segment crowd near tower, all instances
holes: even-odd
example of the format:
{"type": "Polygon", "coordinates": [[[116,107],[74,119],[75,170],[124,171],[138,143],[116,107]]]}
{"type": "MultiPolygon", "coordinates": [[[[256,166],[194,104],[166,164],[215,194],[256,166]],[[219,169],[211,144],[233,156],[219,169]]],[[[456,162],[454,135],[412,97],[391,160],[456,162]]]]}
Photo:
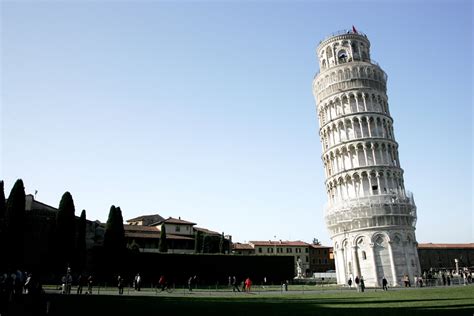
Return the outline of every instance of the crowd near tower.
{"type": "Polygon", "coordinates": [[[366,286],[379,286],[384,276],[392,286],[401,284],[403,279],[407,277],[413,282],[415,276],[421,276],[415,235],[416,211],[413,195],[405,190],[402,170],[399,162],[398,147],[393,130],[393,120],[390,115],[386,90],[387,75],[370,57],[370,43],[366,35],[357,31],[353,26],[352,30],[338,32],[320,42],[317,49],[320,71],[315,77],[313,83],[313,91],[316,101],[320,128],[319,133],[322,145],[322,158],[326,178],[325,185],[328,201],[324,209],[326,224],[333,242],[337,279],[339,284],[347,283],[350,278],[363,277],[366,286]]]}

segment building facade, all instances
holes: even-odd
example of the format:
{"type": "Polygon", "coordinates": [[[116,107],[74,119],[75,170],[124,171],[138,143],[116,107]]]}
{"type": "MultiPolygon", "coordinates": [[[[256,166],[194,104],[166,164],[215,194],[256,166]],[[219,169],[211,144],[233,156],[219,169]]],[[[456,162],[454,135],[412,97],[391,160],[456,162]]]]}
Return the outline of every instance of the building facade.
{"type": "Polygon", "coordinates": [[[316,272],[326,272],[327,270],[334,269],[334,260],[331,259],[332,248],[324,246],[311,244],[301,241],[270,241],[249,241],[249,243],[233,243],[233,253],[242,255],[277,256],[289,256],[293,257],[294,267],[294,273],[296,277],[307,277],[316,272]]]}
{"type": "Polygon", "coordinates": [[[474,243],[458,244],[448,244],[420,243],[418,246],[418,250],[420,261],[422,271],[439,270],[451,270],[465,269],[465,268],[473,270],[474,268],[474,243]]]}
{"type": "MultiPolygon", "coordinates": [[[[165,227],[166,233],[166,239],[168,247],[168,253],[192,254],[197,252],[218,253],[220,240],[222,236],[220,233],[203,228],[195,227],[196,223],[191,222],[178,218],[170,217],[166,219],[157,214],[145,215],[127,220],[127,224],[124,225],[125,237],[127,243],[127,247],[141,252],[158,253],[161,233],[162,228],[165,227]],[[196,233],[199,232],[202,239],[196,250],[196,233]],[[208,241],[209,247],[204,247],[204,238],[208,241]]],[[[227,254],[231,243],[231,236],[228,235],[224,237],[224,250],[227,254]]]]}
{"type": "Polygon", "coordinates": [[[414,276],[421,275],[415,235],[416,211],[413,195],[405,190],[402,169],[399,161],[398,148],[393,129],[393,120],[390,114],[386,90],[387,76],[377,63],[372,60],[370,54],[370,43],[367,36],[353,29],[352,31],[343,31],[332,35],[320,42],[317,49],[320,71],[315,77],[313,83],[313,92],[316,102],[320,129],[319,133],[323,151],[322,158],[326,178],[325,185],[328,201],[324,209],[326,224],[334,244],[334,257],[336,264],[338,283],[343,284],[350,278],[362,276],[367,286],[378,286],[384,276],[392,286],[400,284],[404,275],[408,275],[413,283],[414,276]]]}

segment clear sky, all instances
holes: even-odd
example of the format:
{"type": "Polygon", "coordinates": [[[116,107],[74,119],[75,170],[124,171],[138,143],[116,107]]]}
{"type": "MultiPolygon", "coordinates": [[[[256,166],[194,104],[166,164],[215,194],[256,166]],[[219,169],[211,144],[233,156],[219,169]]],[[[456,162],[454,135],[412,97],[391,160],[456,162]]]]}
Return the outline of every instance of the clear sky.
{"type": "Polygon", "coordinates": [[[473,62],[473,7],[470,1],[422,1],[192,1],[186,2],[134,1],[125,2],[99,1],[1,1],[1,161],[0,178],[5,180],[5,193],[7,197],[16,178],[24,179],[27,193],[38,191],[37,200],[57,207],[62,194],[69,190],[75,199],[76,215],[86,208],[88,219],[106,221],[110,205],[120,206],[126,219],[145,214],[180,217],[207,228],[232,235],[234,241],[281,239],[312,241],[313,237],[330,244],[322,212],[326,199],[316,108],[311,86],[318,67],[315,51],[319,41],[335,31],[355,27],[369,35],[372,56],[388,74],[388,97],[407,190],[413,191],[418,208],[417,237],[419,242],[473,242],[473,62]]]}

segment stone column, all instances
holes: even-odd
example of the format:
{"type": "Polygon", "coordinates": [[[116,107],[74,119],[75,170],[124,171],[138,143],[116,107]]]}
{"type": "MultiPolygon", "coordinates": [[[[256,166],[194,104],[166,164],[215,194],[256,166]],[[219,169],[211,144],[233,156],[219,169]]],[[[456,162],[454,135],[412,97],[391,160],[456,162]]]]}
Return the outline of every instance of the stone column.
{"type": "Polygon", "coordinates": [[[372,137],[372,132],[370,126],[370,118],[368,117],[366,117],[368,129],[368,133],[370,138],[372,137]]]}
{"type": "Polygon", "coordinates": [[[379,173],[376,173],[377,184],[378,188],[378,195],[381,195],[381,190],[380,177],[379,173]]]}
{"type": "Polygon", "coordinates": [[[370,249],[372,261],[374,277],[374,286],[379,286],[379,279],[378,274],[376,261],[375,256],[375,251],[374,249],[375,245],[374,243],[370,243],[370,249]]]}
{"type": "Polygon", "coordinates": [[[361,137],[362,138],[364,138],[363,126],[362,125],[361,119],[362,118],[358,117],[358,121],[360,129],[361,137]]]}
{"type": "Polygon", "coordinates": [[[367,147],[364,143],[363,147],[365,160],[365,166],[368,166],[368,162],[367,151],[367,147]]]}
{"type": "Polygon", "coordinates": [[[369,173],[367,174],[369,185],[369,195],[373,195],[372,185],[371,174],[369,173]]]}
{"type": "Polygon", "coordinates": [[[361,166],[358,153],[359,151],[357,147],[355,147],[355,154],[357,162],[357,167],[360,167],[361,166]]]}
{"type": "Polygon", "coordinates": [[[333,250],[333,253],[335,265],[336,270],[337,284],[341,284],[342,282],[341,278],[340,277],[340,271],[339,267],[337,251],[335,250],[333,250]]]}
{"type": "Polygon", "coordinates": [[[361,273],[358,256],[358,250],[357,252],[358,247],[357,246],[353,246],[352,249],[353,260],[354,268],[354,273],[359,276],[359,278],[361,277],[361,273]]]}
{"type": "Polygon", "coordinates": [[[398,286],[399,284],[394,261],[393,254],[393,250],[392,243],[393,242],[389,241],[386,243],[388,244],[389,256],[390,263],[392,274],[392,278],[393,286],[398,286]]]}
{"type": "Polygon", "coordinates": [[[374,165],[377,165],[377,162],[375,152],[375,144],[373,143],[371,143],[371,150],[373,158],[374,165]]]}
{"type": "Polygon", "coordinates": [[[418,252],[418,244],[419,243],[415,242],[410,246],[414,247],[414,251],[415,257],[416,262],[415,262],[417,270],[417,275],[420,276],[421,276],[422,272],[419,259],[418,252]]]}

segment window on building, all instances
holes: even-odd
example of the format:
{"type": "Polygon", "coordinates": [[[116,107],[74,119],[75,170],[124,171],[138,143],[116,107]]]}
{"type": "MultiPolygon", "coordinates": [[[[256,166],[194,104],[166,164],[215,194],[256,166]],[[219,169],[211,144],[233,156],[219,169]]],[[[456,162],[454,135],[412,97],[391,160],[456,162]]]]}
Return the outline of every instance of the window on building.
{"type": "Polygon", "coordinates": [[[305,256],[305,261],[308,262],[309,262],[309,257],[307,256],[305,256]]]}
{"type": "Polygon", "coordinates": [[[176,224],[175,229],[176,232],[180,232],[180,227],[181,226],[177,225],[176,224]]]}
{"type": "Polygon", "coordinates": [[[258,248],[258,252],[261,253],[262,253],[262,248],[258,248]]]}
{"type": "Polygon", "coordinates": [[[322,261],[319,257],[318,262],[320,265],[322,262],[322,261]]]}
{"type": "Polygon", "coordinates": [[[364,251],[362,251],[362,259],[365,260],[367,259],[366,254],[366,252],[364,251]]]}
{"type": "Polygon", "coordinates": [[[323,260],[324,264],[327,264],[327,258],[324,258],[323,260]]]}
{"type": "Polygon", "coordinates": [[[309,252],[307,247],[306,249],[305,247],[305,253],[308,253],[309,252]]]}
{"type": "Polygon", "coordinates": [[[326,255],[327,254],[327,250],[324,250],[324,254],[326,255]]]}

